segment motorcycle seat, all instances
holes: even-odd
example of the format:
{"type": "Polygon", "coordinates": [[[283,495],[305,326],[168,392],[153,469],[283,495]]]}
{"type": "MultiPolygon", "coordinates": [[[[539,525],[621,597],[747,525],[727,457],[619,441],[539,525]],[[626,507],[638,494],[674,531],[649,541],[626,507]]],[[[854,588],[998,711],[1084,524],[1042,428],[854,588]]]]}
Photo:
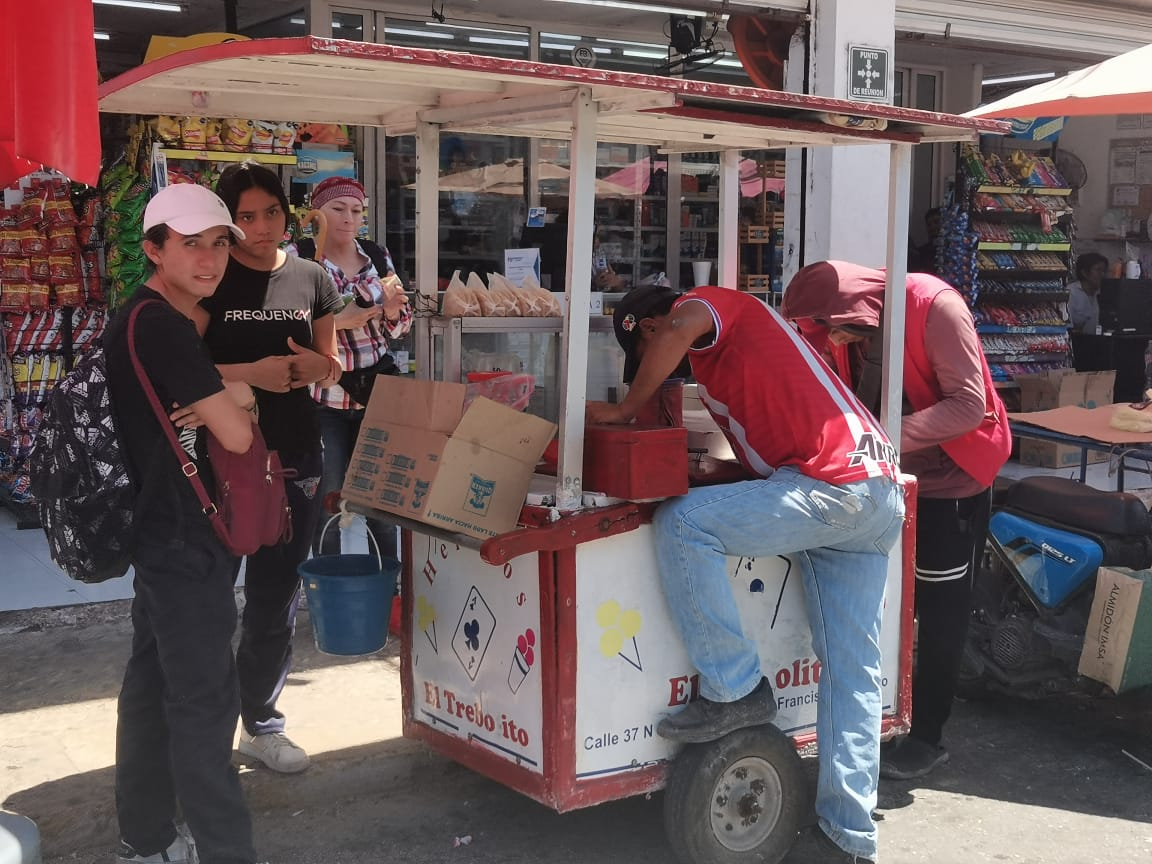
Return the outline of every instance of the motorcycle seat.
{"type": "Polygon", "coordinates": [[[999,505],[1005,509],[1042,518],[1104,535],[1148,536],[1152,532],[1152,519],[1146,506],[1134,495],[1122,492],[1106,492],[1064,477],[1037,476],[1020,479],[1005,491],[999,505]]]}

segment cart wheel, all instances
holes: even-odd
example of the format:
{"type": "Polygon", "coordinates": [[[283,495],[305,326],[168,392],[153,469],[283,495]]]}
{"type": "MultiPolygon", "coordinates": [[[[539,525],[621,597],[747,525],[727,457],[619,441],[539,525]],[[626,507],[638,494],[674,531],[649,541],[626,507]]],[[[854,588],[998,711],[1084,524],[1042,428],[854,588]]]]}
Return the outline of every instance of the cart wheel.
{"type": "Polygon", "coordinates": [[[739,730],[711,743],[686,746],[673,764],[665,792],[664,815],[666,834],[678,859],[686,864],[775,864],[785,856],[798,834],[808,803],[807,785],[800,759],[792,740],[774,726],[766,725],[739,730]]]}

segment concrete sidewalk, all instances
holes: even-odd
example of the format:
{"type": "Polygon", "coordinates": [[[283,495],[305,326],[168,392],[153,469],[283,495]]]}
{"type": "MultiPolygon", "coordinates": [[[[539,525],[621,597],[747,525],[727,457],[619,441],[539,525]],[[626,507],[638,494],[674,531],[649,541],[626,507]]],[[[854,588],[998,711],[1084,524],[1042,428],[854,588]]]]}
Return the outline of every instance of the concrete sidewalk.
{"type": "MultiPolygon", "coordinates": [[[[84,606],[0,614],[0,694],[0,766],[0,803],[37,821],[43,837],[46,858],[115,843],[112,769],[115,759],[116,700],[130,643],[129,600],[84,606]]],[[[253,771],[237,753],[245,789],[253,809],[306,806],[310,802],[331,801],[377,790],[381,783],[396,783],[433,758],[423,747],[402,739],[398,647],[395,638],[381,654],[362,658],[338,658],[319,654],[313,646],[307,613],[303,613],[296,640],[294,669],[279,705],[289,718],[289,734],[313,756],[313,766],[304,776],[283,777],[261,768],[253,771]]]]}
{"type": "MultiPolygon", "coordinates": [[[[282,701],[292,736],[313,755],[313,766],[301,776],[281,777],[261,768],[242,772],[262,858],[277,864],[374,864],[400,862],[575,864],[665,864],[673,857],[663,830],[661,794],[560,815],[399,737],[401,710],[397,652],[394,645],[375,657],[340,659],[315,652],[306,613],[301,615],[295,669],[282,701]]],[[[923,782],[881,785],[881,860],[886,864],[1001,864],[1005,862],[1088,864],[1147,864],[1152,858],[1152,771],[1122,751],[1152,765],[1152,693],[1118,700],[960,703],[947,733],[953,761],[923,782]]],[[[37,820],[44,841],[45,864],[108,864],[116,841],[112,780],[116,696],[130,641],[126,602],[0,615],[0,804],[37,820]]]]}

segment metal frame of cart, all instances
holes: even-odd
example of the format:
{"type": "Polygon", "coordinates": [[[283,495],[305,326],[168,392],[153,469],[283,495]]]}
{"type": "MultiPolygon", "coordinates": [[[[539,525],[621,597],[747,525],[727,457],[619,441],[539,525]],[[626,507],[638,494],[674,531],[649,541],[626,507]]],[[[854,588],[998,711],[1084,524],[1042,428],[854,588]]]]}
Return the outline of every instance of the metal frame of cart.
{"type": "MultiPolygon", "coordinates": [[[[655,586],[649,505],[628,503],[583,510],[583,440],[589,316],[570,313],[562,323],[559,459],[552,507],[525,507],[522,529],[481,542],[417,523],[405,523],[403,691],[405,734],[560,811],[653,791],[665,783],[671,751],[643,720],[619,726],[614,712],[644,687],[627,685],[630,669],[667,665],[667,705],[691,698],[694,683],[655,586]],[[497,613],[512,625],[513,642],[494,643],[497,613]],[[645,604],[646,654],[638,646],[638,604],[645,604]],[[588,687],[614,687],[608,697],[589,706],[588,687]],[[454,604],[435,611],[433,601],[454,604]],[[598,637],[597,652],[584,646],[598,637]]],[[[416,285],[420,327],[436,312],[439,133],[464,132],[571,139],[567,309],[589,308],[591,258],[597,140],[657,145],[664,153],[714,151],[721,155],[718,284],[736,285],[738,262],[739,151],[743,149],[882,144],[890,146],[884,377],[881,419],[890,431],[900,426],[907,206],[912,145],[974,139],[979,133],[1003,133],[1007,124],[813,96],[420,49],[306,37],[223,44],[176,54],[130,71],[100,87],[100,110],[122,113],[233,116],[291,115],[295,120],[380,126],[387,135],[416,135],[416,285]]],[[[910,717],[912,544],[908,519],[903,550],[890,573],[891,598],[901,614],[891,617],[889,656],[897,655],[883,722],[888,734],[906,727],[910,717]]],[[[734,575],[748,584],[747,625],[767,632],[795,610],[798,589],[785,560],[740,562],[734,575]]],[[[770,789],[759,797],[778,816],[795,796],[785,781],[796,779],[767,756],[749,763],[770,789]]],[[[767,818],[761,827],[716,847],[727,859],[757,852],[771,827],[767,818]]],[[[777,679],[811,686],[819,671],[805,658],[775,670],[777,679]]],[[[418,334],[418,373],[431,375],[430,333],[418,334]]],[[[724,828],[704,798],[698,815],[721,834],[724,828]]],[[[812,739],[810,722],[782,730],[801,743],[812,739]]],[[[667,796],[683,808],[690,791],[683,782],[667,796]]],[[[779,630],[801,652],[806,632],[779,630]]],[[[800,704],[792,717],[815,711],[800,704]]],[[[670,819],[670,834],[684,830],[670,819]]]]}

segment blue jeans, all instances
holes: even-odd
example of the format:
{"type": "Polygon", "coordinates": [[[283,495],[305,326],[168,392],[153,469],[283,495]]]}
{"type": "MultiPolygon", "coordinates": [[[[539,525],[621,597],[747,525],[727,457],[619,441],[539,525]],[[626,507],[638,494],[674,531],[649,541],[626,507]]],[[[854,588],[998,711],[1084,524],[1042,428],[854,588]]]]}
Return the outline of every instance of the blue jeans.
{"type": "Polygon", "coordinates": [[[822,828],[843,850],[874,858],[878,839],[871,813],[876,805],[882,704],[879,636],[889,552],[902,532],[903,489],[886,478],[836,486],[807,477],[792,468],[782,468],[766,479],[696,489],[662,504],[655,513],[656,552],[667,601],[689,656],[701,676],[700,693],[712,701],[734,701],[750,693],[762,679],[757,644],[744,636],[724,557],[790,555],[802,571],[814,652],[823,665],[818,692],[819,776],[815,808],[822,828]]]}
{"type": "MultiPolygon", "coordinates": [[[[318,409],[323,447],[323,468],[318,496],[322,503],[330,492],[342,490],[346,473],[365,413],[364,409],[337,409],[321,405],[318,409]]],[[[313,549],[315,555],[341,554],[341,532],[335,524],[322,536],[330,517],[324,512],[316,525],[313,549]]],[[[386,558],[398,558],[398,551],[395,526],[377,519],[366,519],[368,529],[379,546],[381,554],[386,558]]]]}

